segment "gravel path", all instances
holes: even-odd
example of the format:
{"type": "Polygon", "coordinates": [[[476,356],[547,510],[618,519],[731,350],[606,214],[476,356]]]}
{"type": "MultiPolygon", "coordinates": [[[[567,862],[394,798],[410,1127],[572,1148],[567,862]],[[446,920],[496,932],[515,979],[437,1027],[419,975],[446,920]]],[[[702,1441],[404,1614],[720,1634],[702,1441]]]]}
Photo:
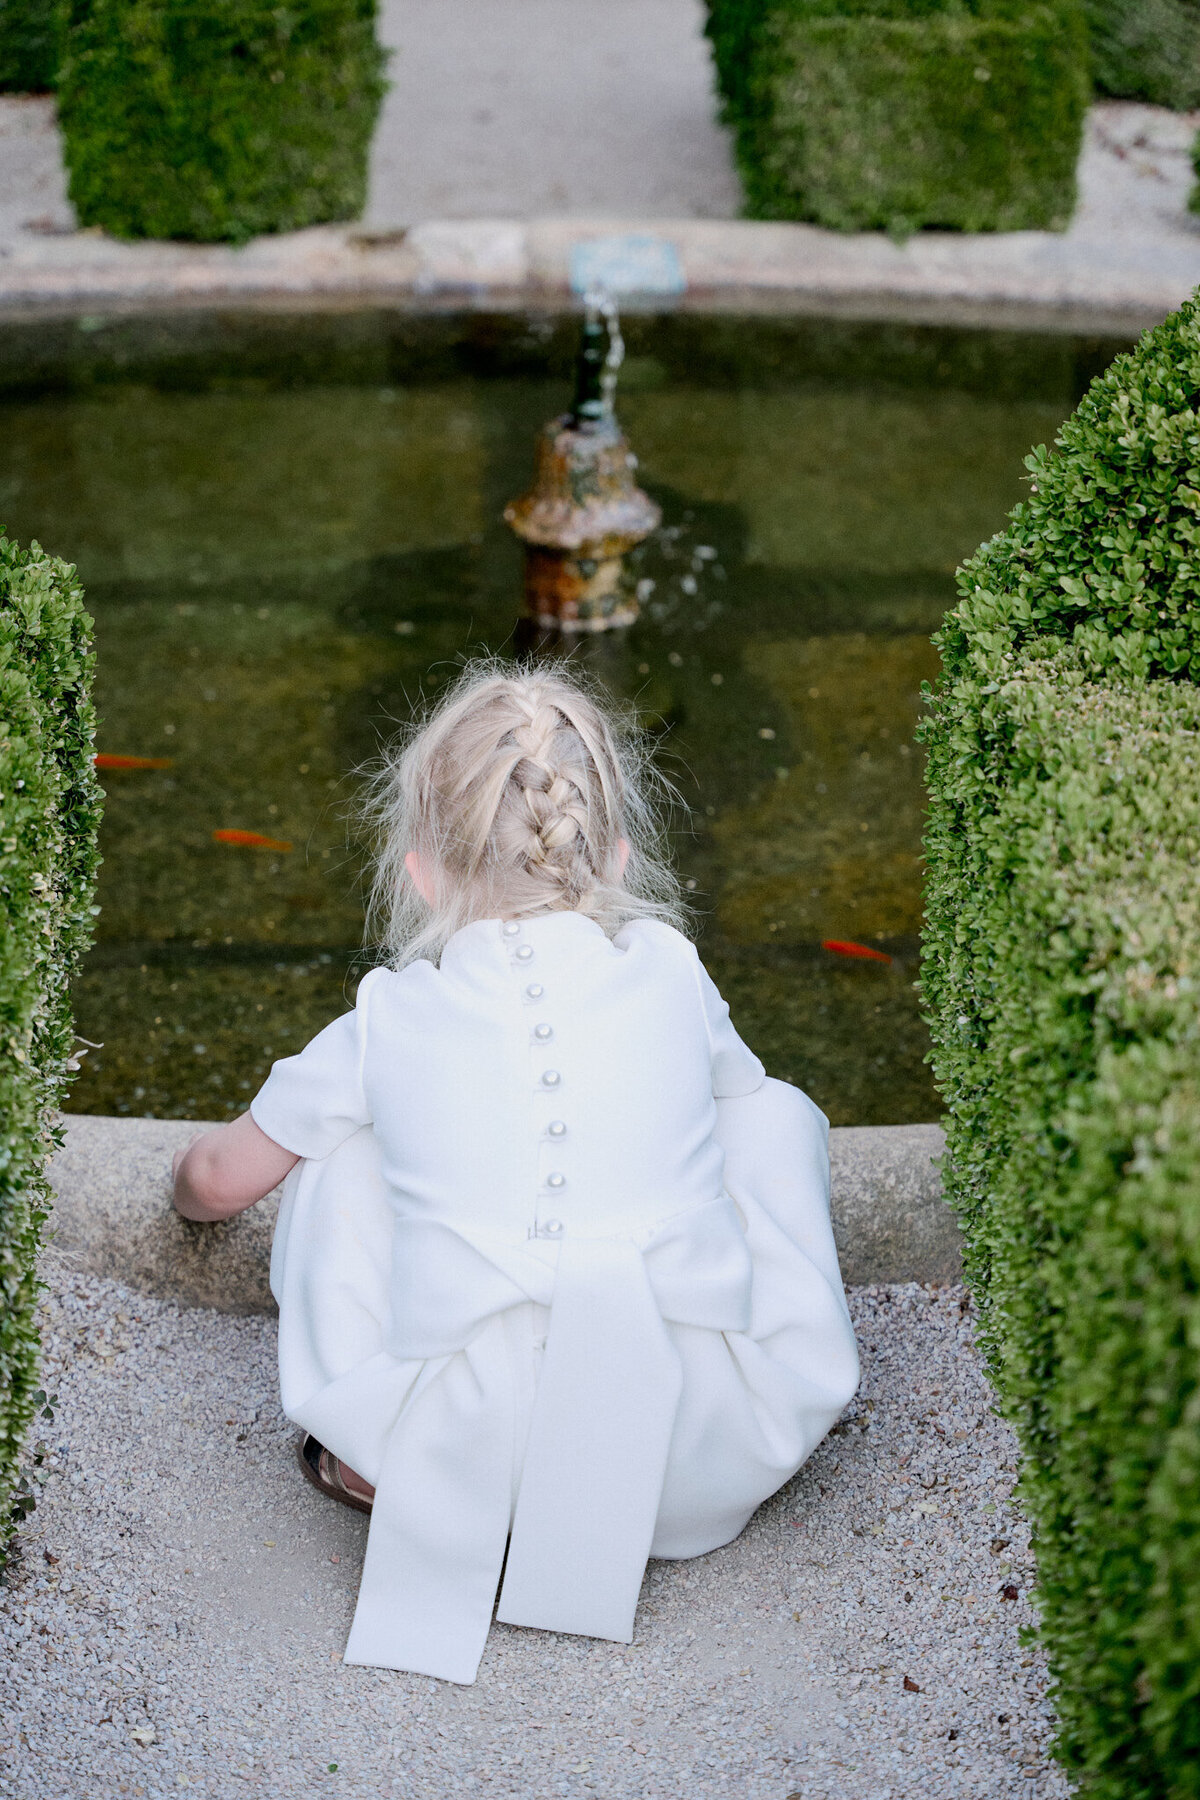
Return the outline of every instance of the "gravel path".
{"type": "Polygon", "coordinates": [[[342,1664],[367,1521],[310,1490],[294,1467],[294,1431],[277,1409],[274,1320],[181,1309],[56,1263],[46,1301],[47,1387],[58,1392],[52,1479],[25,1533],[12,1585],[0,1591],[0,1793],[26,1800],[109,1800],[110,1795],[341,1796],[348,1800],[450,1800],[450,1796],[597,1796],[599,1800],[935,1800],[1060,1799],[1068,1789],[1044,1755],[1049,1729],[1043,1660],[1020,1643],[1029,1612],[1027,1534],[1011,1503],[1014,1440],[991,1412],[962,1289],[859,1289],[851,1297],[865,1363],[862,1392],[833,1436],[731,1546],[693,1562],[650,1565],[632,1648],[495,1626],[474,1689],[342,1664]]]}

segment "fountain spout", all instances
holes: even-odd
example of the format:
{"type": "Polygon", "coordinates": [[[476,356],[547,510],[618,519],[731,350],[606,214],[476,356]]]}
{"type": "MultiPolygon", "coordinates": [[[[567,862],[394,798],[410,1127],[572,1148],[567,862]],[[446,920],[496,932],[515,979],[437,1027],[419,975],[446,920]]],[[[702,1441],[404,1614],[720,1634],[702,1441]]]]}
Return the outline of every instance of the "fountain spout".
{"type": "Polygon", "coordinates": [[[544,426],[537,441],[534,486],[505,509],[505,519],[525,544],[525,612],[542,629],[572,633],[601,631],[628,624],[637,616],[637,602],[624,580],[623,556],[660,524],[661,510],[633,480],[636,460],[616,420],[614,406],[616,379],[624,349],[615,305],[605,293],[588,294],[570,410],[544,426]]]}

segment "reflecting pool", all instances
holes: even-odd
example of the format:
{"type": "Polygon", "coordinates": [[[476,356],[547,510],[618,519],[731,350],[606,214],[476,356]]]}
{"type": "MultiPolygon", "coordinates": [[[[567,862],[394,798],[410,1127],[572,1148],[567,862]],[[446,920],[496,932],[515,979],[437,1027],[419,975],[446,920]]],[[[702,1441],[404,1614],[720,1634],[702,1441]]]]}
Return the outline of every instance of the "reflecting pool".
{"type": "MultiPolygon", "coordinates": [[[[420,696],[433,694],[471,650],[512,651],[521,562],[501,509],[528,484],[535,429],[566,404],[575,322],[569,319],[363,312],[81,319],[6,325],[0,336],[0,515],[10,532],[76,561],[96,620],[101,752],[168,761],[167,768],[107,772],[97,942],[76,990],[78,1032],[95,1043],[69,1101],[73,1111],[223,1118],[241,1110],[270,1067],[346,1006],[363,967],[361,853],[353,820],[357,770],[420,696]],[[292,845],[287,851],[219,844],[213,831],[247,831],[292,845]]],[[[1023,456],[1048,438],[1121,343],[799,319],[705,319],[671,315],[630,317],[618,411],[664,525],[634,557],[643,615],[632,629],[586,641],[576,653],[618,694],[635,703],[689,809],[673,821],[675,855],[696,908],[702,955],[768,1070],[803,1085],[836,1123],[899,1123],[937,1116],[916,992],[922,804],[918,695],[937,667],[929,640],[953,594],[953,570],[1022,495],[1023,456]],[[847,961],[820,945],[850,939],[891,959],[847,961]]]]}

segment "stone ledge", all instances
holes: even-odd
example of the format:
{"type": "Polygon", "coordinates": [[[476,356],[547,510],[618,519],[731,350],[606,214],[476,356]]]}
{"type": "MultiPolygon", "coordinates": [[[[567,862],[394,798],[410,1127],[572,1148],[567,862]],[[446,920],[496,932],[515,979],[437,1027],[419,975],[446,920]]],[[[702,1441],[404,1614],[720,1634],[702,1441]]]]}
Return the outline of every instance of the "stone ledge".
{"type": "Polygon", "coordinates": [[[1051,331],[1135,333],[1159,322],[1200,283],[1200,230],[1165,241],[1098,244],[1037,232],[969,236],[929,232],[897,245],[881,234],[844,236],[808,225],[709,220],[577,220],[431,220],[393,231],[327,226],[253,241],[245,246],[124,243],[88,232],[12,242],[0,262],[0,316],[257,306],[315,309],[381,305],[412,309],[557,310],[574,303],[570,281],[572,250],[595,239],[652,238],[668,246],[683,274],[681,293],[625,293],[622,306],[714,314],[806,312],[869,319],[1051,331]]]}
{"type": "MultiPolygon", "coordinates": [[[[181,1219],[169,1200],[172,1153],[205,1126],[192,1121],[68,1116],[66,1142],[50,1168],[56,1199],[50,1227],[55,1252],[70,1265],[183,1304],[242,1314],[274,1310],[268,1281],[270,1249],[278,1201],[276,1194],[226,1224],[199,1224],[181,1219]]],[[[911,1126],[836,1128],[831,1132],[834,1224],[845,1282],[853,1286],[902,1281],[947,1282],[961,1274],[959,1227],[942,1197],[935,1159],[945,1143],[938,1125],[911,1126]]]]}

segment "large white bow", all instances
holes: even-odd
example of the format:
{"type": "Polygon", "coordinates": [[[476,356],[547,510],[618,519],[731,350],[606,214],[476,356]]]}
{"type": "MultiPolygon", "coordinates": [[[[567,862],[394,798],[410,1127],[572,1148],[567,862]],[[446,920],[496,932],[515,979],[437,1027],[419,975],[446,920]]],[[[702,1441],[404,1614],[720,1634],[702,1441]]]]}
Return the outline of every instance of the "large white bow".
{"type": "Polygon", "coordinates": [[[472,1682],[481,1656],[511,1529],[499,1614],[502,1621],[629,1641],[647,1554],[695,1556],[731,1540],[761,1502],[798,1468],[840,1413],[857,1385],[858,1363],[829,1222],[827,1122],[804,1094],[769,1078],[755,1094],[716,1102],[727,1193],[651,1225],[611,1218],[603,1235],[520,1239],[403,1217],[389,1199],[372,1130],[358,1131],[325,1160],[298,1164],[287,1184],[273,1248],[271,1283],[280,1308],[279,1377],[284,1411],[377,1486],[364,1569],[346,1660],[472,1682]],[[544,1359],[532,1394],[534,1318],[547,1328],[544,1359]]]}
{"type": "Polygon", "coordinates": [[[345,1442],[347,1413],[388,1421],[359,1596],[345,1661],[425,1672],[460,1682],[472,1682],[485,1644],[502,1563],[505,1569],[497,1617],[504,1622],[631,1642],[637,1599],[654,1532],[681,1384],[680,1364],[665,1322],[738,1332],[749,1329],[752,1263],[735,1207],[728,1195],[648,1228],[520,1241],[378,1214],[382,1188],[374,1136],[368,1129],[342,1147],[335,1194],[326,1163],[301,1163],[288,1181],[273,1252],[272,1284],[281,1308],[280,1362],[284,1409],[325,1441],[345,1442]],[[514,1429],[512,1380],[500,1321],[508,1310],[531,1300],[550,1309],[545,1353],[514,1511],[511,1506],[514,1429]],[[288,1251],[288,1244],[329,1234],[315,1214],[330,1206],[350,1209],[355,1223],[329,1248],[347,1260],[343,1292],[362,1330],[361,1357],[347,1370],[346,1307],[328,1362],[312,1339],[313,1273],[326,1296],[338,1272],[288,1251]],[[387,1309],[378,1302],[381,1270],[389,1277],[387,1309]]]}

